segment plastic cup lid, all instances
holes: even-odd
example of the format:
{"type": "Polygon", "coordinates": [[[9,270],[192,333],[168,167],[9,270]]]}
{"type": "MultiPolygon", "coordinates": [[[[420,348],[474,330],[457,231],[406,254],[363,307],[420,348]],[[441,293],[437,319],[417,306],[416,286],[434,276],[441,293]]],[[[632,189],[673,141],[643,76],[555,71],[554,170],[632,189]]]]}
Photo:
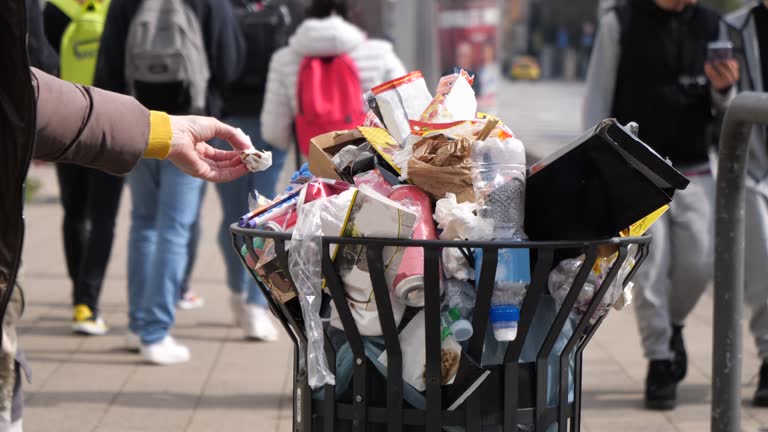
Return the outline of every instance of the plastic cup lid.
{"type": "Polygon", "coordinates": [[[454,322],[451,326],[451,330],[453,334],[455,339],[460,342],[465,341],[471,338],[473,334],[473,328],[471,324],[466,320],[462,319],[454,322]]]}

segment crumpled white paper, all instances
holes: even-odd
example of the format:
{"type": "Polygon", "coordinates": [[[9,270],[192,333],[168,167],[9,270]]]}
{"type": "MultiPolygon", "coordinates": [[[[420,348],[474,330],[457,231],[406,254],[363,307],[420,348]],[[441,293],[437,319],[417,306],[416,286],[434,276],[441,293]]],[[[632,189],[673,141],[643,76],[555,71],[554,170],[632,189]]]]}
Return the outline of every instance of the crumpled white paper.
{"type": "MultiPolygon", "coordinates": [[[[443,240],[490,240],[492,236],[492,226],[488,226],[487,222],[475,215],[476,203],[468,202],[458,203],[455,194],[447,193],[445,198],[438,200],[435,208],[434,219],[438,224],[438,228],[443,230],[439,238],[443,240]]],[[[443,248],[443,268],[447,277],[465,281],[475,278],[475,272],[459,249],[455,248],[443,248]]]]}
{"type": "Polygon", "coordinates": [[[253,147],[250,137],[244,133],[241,129],[237,129],[238,133],[242,135],[247,142],[251,145],[251,148],[246,150],[241,151],[240,156],[247,168],[252,172],[259,172],[264,171],[271,167],[272,163],[272,152],[268,151],[259,151],[253,147]]]}

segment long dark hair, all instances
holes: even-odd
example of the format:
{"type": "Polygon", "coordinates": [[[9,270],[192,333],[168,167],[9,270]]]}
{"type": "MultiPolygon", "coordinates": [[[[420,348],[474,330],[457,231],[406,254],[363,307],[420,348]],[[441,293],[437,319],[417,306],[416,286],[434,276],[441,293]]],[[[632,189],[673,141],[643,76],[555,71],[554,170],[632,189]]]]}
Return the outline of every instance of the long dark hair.
{"type": "Polygon", "coordinates": [[[349,9],[347,0],[312,0],[310,5],[307,9],[307,16],[315,18],[324,18],[330,16],[331,14],[335,13],[345,19],[348,19],[348,15],[349,9]]]}

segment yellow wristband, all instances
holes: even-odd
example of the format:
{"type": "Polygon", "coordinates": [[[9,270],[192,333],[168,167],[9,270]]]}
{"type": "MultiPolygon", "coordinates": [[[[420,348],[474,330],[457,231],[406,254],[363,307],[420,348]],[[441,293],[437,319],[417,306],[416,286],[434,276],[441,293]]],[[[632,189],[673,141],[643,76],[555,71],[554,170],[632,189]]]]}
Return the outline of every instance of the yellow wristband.
{"type": "Polygon", "coordinates": [[[157,111],[150,111],[150,130],[148,144],[144,154],[144,158],[165,159],[168,155],[171,149],[172,131],[170,119],[168,113],[157,111]]]}

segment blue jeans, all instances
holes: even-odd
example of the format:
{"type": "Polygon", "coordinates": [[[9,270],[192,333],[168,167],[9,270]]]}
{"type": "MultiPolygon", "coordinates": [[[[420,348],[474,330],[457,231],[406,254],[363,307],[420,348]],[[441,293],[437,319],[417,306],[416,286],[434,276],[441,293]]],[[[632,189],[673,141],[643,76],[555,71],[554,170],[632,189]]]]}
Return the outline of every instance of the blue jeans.
{"type": "MultiPolygon", "coordinates": [[[[219,231],[218,240],[226,263],[228,284],[232,292],[236,294],[245,295],[248,303],[266,306],[267,302],[262,293],[254,281],[250,278],[246,269],[242,264],[237,252],[232,249],[232,237],[229,231],[229,226],[249,211],[248,204],[248,195],[256,189],[260,194],[272,199],[276,193],[275,188],[286,158],[287,152],[273,148],[262,140],[260,132],[260,123],[258,118],[233,116],[222,120],[226,123],[242,129],[251,139],[255,148],[272,151],[273,159],[273,166],[264,172],[250,173],[235,181],[216,185],[222,207],[223,218],[219,231]]],[[[230,144],[216,139],[211,145],[221,149],[231,149],[230,144]]]]}
{"type": "Polygon", "coordinates": [[[130,232],[128,266],[129,329],[139,335],[143,344],[152,344],[161,341],[168,333],[175,320],[175,306],[188,263],[189,245],[193,225],[198,218],[204,182],[185,174],[167,161],[146,159],[140,161],[128,177],[128,181],[132,195],[131,227],[130,232]]]}

